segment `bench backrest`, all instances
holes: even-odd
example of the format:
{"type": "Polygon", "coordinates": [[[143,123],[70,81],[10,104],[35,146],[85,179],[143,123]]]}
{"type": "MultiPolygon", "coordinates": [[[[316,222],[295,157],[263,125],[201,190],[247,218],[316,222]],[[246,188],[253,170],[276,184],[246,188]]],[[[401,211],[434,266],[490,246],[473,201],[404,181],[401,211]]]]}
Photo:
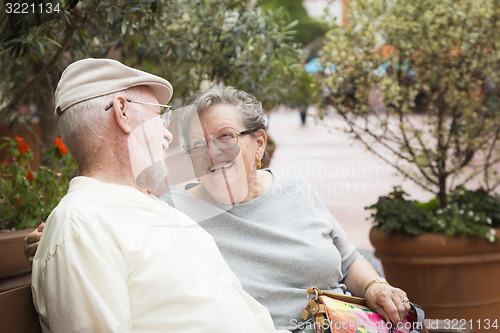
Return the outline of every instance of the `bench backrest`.
{"type": "Polygon", "coordinates": [[[33,333],[42,333],[38,315],[33,305],[30,285],[23,286],[0,293],[0,332],[33,333]]]}

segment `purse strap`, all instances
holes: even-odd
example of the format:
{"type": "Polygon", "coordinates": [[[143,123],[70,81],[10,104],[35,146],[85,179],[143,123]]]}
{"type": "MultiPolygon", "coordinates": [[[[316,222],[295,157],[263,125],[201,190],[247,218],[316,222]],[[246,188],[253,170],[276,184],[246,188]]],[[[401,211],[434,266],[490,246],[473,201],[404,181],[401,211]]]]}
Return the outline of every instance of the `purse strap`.
{"type": "Polygon", "coordinates": [[[364,298],[357,297],[331,293],[329,292],[324,291],[316,287],[311,287],[306,290],[306,292],[310,295],[315,295],[315,297],[322,296],[327,296],[331,298],[339,300],[344,302],[351,303],[358,305],[367,306],[367,304],[364,298]]]}
{"type": "Polygon", "coordinates": [[[313,298],[308,300],[308,304],[303,310],[301,317],[303,320],[307,320],[309,316],[309,312],[310,312],[314,321],[314,327],[321,328],[321,332],[325,332],[324,331],[323,327],[326,322],[327,314],[327,309],[326,305],[319,302],[317,298],[313,298]]]}

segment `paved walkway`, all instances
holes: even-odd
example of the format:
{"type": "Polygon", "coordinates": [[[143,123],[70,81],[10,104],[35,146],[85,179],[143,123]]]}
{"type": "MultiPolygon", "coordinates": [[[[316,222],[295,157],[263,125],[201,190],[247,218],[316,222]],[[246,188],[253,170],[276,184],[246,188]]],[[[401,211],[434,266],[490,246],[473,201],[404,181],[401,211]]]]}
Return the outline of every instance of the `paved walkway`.
{"type": "Polygon", "coordinates": [[[359,249],[372,250],[373,248],[369,240],[369,231],[372,223],[367,219],[370,214],[363,208],[377,201],[378,196],[389,193],[393,186],[402,185],[404,190],[414,198],[419,200],[428,199],[432,196],[410,182],[395,174],[394,170],[376,158],[358,143],[352,140],[342,130],[332,128],[343,124],[340,120],[328,119],[329,127],[323,122],[317,123],[313,117],[307,117],[306,126],[301,126],[299,111],[281,109],[271,112],[268,132],[276,143],[277,147],[270,166],[292,175],[300,175],[309,181],[332,213],[345,229],[349,238],[359,249]]]}

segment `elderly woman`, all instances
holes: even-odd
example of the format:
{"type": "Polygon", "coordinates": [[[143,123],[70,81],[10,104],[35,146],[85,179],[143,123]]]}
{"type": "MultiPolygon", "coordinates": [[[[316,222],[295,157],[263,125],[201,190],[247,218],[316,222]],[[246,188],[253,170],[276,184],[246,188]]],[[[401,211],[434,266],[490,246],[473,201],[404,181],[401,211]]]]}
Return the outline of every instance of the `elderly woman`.
{"type": "Polygon", "coordinates": [[[185,147],[199,182],[187,185],[184,190],[165,193],[162,198],[194,219],[213,236],[228,264],[238,277],[246,291],[269,309],[277,329],[285,329],[298,332],[303,328],[312,328],[299,319],[307,300],[305,290],[313,285],[328,292],[353,295],[366,298],[367,304],[385,319],[396,323],[401,321],[410,309],[405,292],[388,284],[360,254],[348,240],[342,228],[304,179],[287,177],[270,169],[259,169],[267,141],[264,113],[261,104],[253,95],[229,87],[211,89],[196,96],[187,107],[186,118],[182,132],[185,139],[185,147]]]}
{"type": "Polygon", "coordinates": [[[210,89],[196,96],[183,113],[189,119],[183,127],[183,135],[186,141],[185,148],[191,159],[195,173],[199,180],[199,184],[189,184],[184,191],[168,193],[162,197],[193,218],[213,236],[228,264],[239,278],[245,290],[268,308],[278,329],[296,330],[305,304],[305,289],[312,286],[331,292],[365,297],[369,306],[387,320],[399,322],[409,310],[406,293],[386,283],[348,240],[342,228],[311,188],[303,179],[287,177],[268,169],[259,169],[266,145],[265,119],[261,103],[248,93],[230,87],[210,89]]]}

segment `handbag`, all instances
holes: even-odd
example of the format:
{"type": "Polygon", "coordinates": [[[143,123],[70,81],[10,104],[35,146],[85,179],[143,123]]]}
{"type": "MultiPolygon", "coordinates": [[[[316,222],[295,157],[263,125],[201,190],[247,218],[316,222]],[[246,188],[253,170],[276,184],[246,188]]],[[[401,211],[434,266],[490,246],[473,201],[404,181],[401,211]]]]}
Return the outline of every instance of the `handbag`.
{"type": "Polygon", "coordinates": [[[314,328],[316,333],[397,333],[428,333],[427,329],[424,324],[425,315],[423,309],[419,306],[410,302],[411,309],[403,322],[394,327],[391,322],[387,322],[376,312],[368,308],[365,299],[357,297],[334,294],[323,291],[316,287],[307,288],[308,300],[307,306],[304,308],[301,318],[306,321],[309,317],[309,313],[312,315],[314,328]]]}

